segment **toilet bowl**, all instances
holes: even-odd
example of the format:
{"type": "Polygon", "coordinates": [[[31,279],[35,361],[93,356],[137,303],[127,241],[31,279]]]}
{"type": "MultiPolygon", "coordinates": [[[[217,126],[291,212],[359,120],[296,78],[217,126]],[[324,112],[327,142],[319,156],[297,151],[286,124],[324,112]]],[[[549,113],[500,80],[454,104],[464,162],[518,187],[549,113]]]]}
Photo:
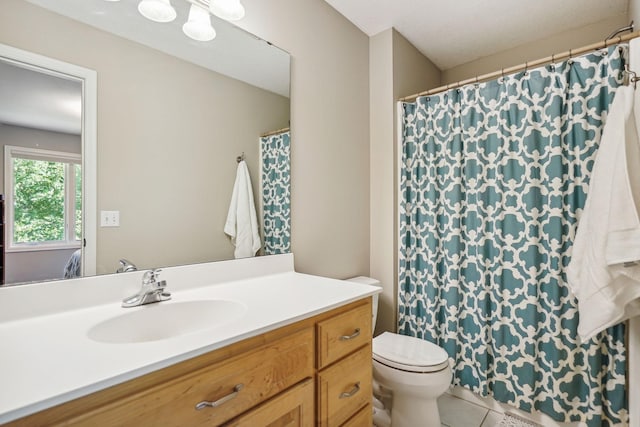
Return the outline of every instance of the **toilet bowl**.
{"type": "Polygon", "coordinates": [[[447,390],[451,382],[452,374],[446,351],[437,345],[417,338],[386,332],[373,339],[373,377],[384,388],[389,390],[392,395],[391,422],[392,427],[440,427],[441,425],[437,403],[437,398],[447,390]]]}
{"type": "MultiPolygon", "coordinates": [[[[436,399],[447,390],[451,382],[452,374],[446,351],[433,343],[421,339],[387,332],[373,338],[373,376],[376,383],[374,389],[380,386],[391,393],[391,408],[382,408],[391,411],[391,427],[440,427],[441,423],[436,399]]],[[[364,276],[347,280],[375,286],[381,286],[379,281],[364,276]]],[[[373,295],[373,323],[374,330],[377,316],[378,295],[373,295]]]]}

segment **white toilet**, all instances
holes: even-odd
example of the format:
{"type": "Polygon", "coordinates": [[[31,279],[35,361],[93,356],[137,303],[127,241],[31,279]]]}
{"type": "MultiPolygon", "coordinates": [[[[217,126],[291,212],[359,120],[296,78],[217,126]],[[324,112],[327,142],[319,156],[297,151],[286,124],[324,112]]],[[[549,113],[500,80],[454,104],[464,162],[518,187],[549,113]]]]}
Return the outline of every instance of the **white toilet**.
{"type": "MultiPolygon", "coordinates": [[[[374,381],[392,394],[391,427],[441,427],[437,398],[447,390],[451,382],[452,374],[446,351],[433,343],[421,339],[387,332],[373,338],[373,371],[374,381]]],[[[357,277],[348,280],[375,286],[382,286],[373,278],[357,277]]],[[[377,315],[377,303],[378,295],[375,294],[373,308],[373,328],[377,315]]]]}

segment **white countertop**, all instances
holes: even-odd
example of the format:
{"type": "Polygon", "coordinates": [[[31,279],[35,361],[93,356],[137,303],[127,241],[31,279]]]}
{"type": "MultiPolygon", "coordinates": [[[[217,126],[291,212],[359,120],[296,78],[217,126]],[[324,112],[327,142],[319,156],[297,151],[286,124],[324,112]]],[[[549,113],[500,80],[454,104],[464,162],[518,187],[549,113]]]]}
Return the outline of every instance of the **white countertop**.
{"type": "Polygon", "coordinates": [[[262,333],[284,326],[379,292],[380,288],[286,271],[278,273],[180,290],[172,290],[172,281],[168,280],[168,290],[172,291],[172,299],[158,304],[172,304],[195,300],[220,299],[238,301],[248,308],[240,319],[184,335],[156,341],[120,344],[96,342],[87,337],[87,331],[96,323],[133,310],[143,310],[147,307],[121,308],[119,300],[89,307],[58,311],[34,317],[26,317],[0,322],[0,385],[0,424],[16,419],[111,386],[262,333]]]}

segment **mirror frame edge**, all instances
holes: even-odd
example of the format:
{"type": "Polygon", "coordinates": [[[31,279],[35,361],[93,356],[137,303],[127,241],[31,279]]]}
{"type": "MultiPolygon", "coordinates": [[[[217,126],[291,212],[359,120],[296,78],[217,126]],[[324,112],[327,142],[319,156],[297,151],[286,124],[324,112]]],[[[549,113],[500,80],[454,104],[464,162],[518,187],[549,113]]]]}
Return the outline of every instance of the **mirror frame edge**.
{"type": "Polygon", "coordinates": [[[82,189],[82,219],[83,223],[81,249],[82,247],[82,277],[96,275],[97,251],[97,112],[97,72],[93,70],[0,43],[0,59],[4,59],[10,62],[17,62],[39,68],[41,72],[48,72],[53,75],[61,75],[79,80],[82,84],[82,105],[81,130],[82,172],[83,176],[82,189]]]}

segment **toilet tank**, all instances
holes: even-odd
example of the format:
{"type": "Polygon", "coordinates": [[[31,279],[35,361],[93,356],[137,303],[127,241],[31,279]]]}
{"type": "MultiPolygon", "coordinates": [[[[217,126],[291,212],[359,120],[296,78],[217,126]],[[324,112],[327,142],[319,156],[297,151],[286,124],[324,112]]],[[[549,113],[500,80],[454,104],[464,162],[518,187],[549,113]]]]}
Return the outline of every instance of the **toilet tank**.
{"type": "MultiPolygon", "coordinates": [[[[373,278],[361,276],[350,278],[345,280],[358,283],[375,286],[382,288],[382,284],[377,280],[373,278]]],[[[373,300],[372,309],[372,333],[375,329],[377,317],[378,305],[379,293],[372,296],[373,300]]]]}

